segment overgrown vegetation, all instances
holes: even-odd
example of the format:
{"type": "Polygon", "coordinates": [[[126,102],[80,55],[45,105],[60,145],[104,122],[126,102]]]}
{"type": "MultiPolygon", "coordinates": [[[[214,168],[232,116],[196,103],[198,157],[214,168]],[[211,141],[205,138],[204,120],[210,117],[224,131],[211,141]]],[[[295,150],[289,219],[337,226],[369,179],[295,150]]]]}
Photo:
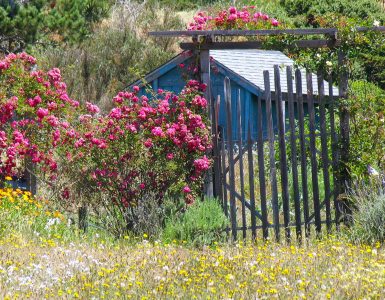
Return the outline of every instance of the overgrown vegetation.
{"type": "Polygon", "coordinates": [[[224,242],[226,239],[226,234],[225,230],[228,225],[228,220],[224,213],[222,208],[216,199],[206,199],[203,201],[197,201],[190,206],[184,213],[171,210],[161,237],[166,241],[171,242],[174,240],[179,241],[185,241],[190,244],[195,246],[212,245],[219,242],[224,242]]]}
{"type": "Polygon", "coordinates": [[[385,182],[382,176],[374,175],[369,183],[363,184],[361,183],[353,187],[349,199],[355,207],[352,217],[354,222],[351,228],[348,229],[348,236],[354,243],[369,244],[382,243],[385,239],[385,182]]]}

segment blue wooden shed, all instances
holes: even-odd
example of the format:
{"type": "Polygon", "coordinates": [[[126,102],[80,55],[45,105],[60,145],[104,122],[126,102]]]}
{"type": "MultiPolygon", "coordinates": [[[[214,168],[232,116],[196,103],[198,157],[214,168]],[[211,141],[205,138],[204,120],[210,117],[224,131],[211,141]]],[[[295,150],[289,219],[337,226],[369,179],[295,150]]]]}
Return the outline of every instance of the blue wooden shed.
{"type": "MultiPolygon", "coordinates": [[[[264,93],[264,84],[263,71],[267,69],[270,73],[270,84],[273,95],[275,91],[274,76],[274,65],[280,66],[281,72],[281,88],[284,101],[287,97],[286,66],[294,66],[294,61],[279,51],[265,50],[247,50],[210,50],[211,62],[211,94],[215,100],[218,94],[224,100],[224,81],[225,77],[229,78],[231,83],[232,99],[237,99],[238,92],[240,92],[241,100],[241,110],[243,139],[245,139],[247,134],[247,125],[250,121],[253,139],[257,136],[257,100],[259,96],[263,101],[264,93]]],[[[144,81],[151,86],[154,90],[161,89],[167,90],[178,93],[182,90],[186,82],[186,68],[193,63],[195,58],[190,56],[185,52],[183,52],[155,70],[145,76],[144,81]],[[179,67],[182,63],[185,67],[183,68],[179,67]]],[[[219,126],[223,127],[226,139],[226,115],[224,101],[222,101],[219,116],[219,126]]],[[[306,71],[301,69],[302,79],[302,89],[306,103],[307,88],[306,83],[306,71]]],[[[313,81],[313,93],[318,95],[317,80],[317,76],[312,73],[313,81]]],[[[238,130],[236,122],[232,123],[233,139],[238,140],[238,130]]],[[[147,94],[142,79],[132,84],[141,86],[140,94],[147,94]]],[[[274,127],[276,130],[276,106],[273,104],[273,121],[274,127]]],[[[237,101],[232,101],[232,111],[235,116],[237,109],[237,101]]],[[[333,87],[333,94],[338,96],[338,90],[333,87]]],[[[325,94],[328,95],[327,83],[325,81],[325,94]]],[[[261,108],[265,111],[264,101],[261,108]]],[[[264,125],[267,120],[263,120],[264,125]]],[[[267,115],[263,112],[263,116],[267,115]]]]}

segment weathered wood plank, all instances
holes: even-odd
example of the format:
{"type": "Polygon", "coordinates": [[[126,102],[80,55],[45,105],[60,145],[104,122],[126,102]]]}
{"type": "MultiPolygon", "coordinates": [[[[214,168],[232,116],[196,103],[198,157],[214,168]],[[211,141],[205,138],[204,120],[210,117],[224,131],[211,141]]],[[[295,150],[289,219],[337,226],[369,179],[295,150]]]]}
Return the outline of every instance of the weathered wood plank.
{"type": "Polygon", "coordinates": [[[309,112],[310,150],[311,167],[312,177],[312,183],[314,211],[315,217],[316,232],[319,233],[321,232],[321,227],[320,204],[319,196],[318,173],[317,152],[316,148],[315,123],[315,109],[313,99],[313,89],[312,74],[309,70],[306,75],[307,83],[308,106],[309,112]]]}
{"type": "Polygon", "coordinates": [[[263,126],[262,100],[261,97],[258,97],[258,105],[257,128],[257,143],[258,165],[258,171],[260,190],[260,195],[261,207],[262,219],[263,239],[267,239],[269,234],[268,231],[268,220],[267,203],[266,188],[266,184],[264,158],[264,149],[263,126]]]}
{"type": "Polygon", "coordinates": [[[288,178],[287,158],[286,151],[285,128],[285,118],[283,109],[285,104],[282,97],[281,86],[280,70],[278,65],[274,65],[275,92],[275,98],[278,116],[278,127],[279,135],[278,133],[279,145],[280,164],[281,178],[281,187],[283,206],[283,210],[286,242],[290,242],[290,229],[289,225],[290,221],[289,193],[288,178]]]}
{"type": "MultiPolygon", "coordinates": [[[[192,50],[196,49],[213,50],[238,49],[265,49],[265,43],[261,41],[243,41],[241,42],[205,42],[201,43],[185,42],[180,43],[179,45],[182,50],[192,50]]],[[[291,49],[296,48],[317,48],[334,47],[340,45],[340,41],[332,39],[320,39],[316,40],[303,40],[293,41],[292,44],[286,46],[291,49]]],[[[278,45],[276,49],[280,49],[278,45]]]]}
{"type": "Polygon", "coordinates": [[[235,170],[233,158],[234,157],[233,152],[234,142],[233,144],[232,129],[232,117],[231,96],[231,92],[230,79],[226,76],[224,83],[224,88],[226,107],[227,132],[228,148],[228,161],[230,168],[229,176],[230,190],[230,214],[232,233],[232,237],[233,241],[237,240],[237,232],[236,228],[237,228],[236,212],[235,189],[235,170]]]}
{"type": "Polygon", "coordinates": [[[273,125],[272,110],[272,105],[270,83],[270,77],[268,71],[264,71],[264,81],[265,93],[264,95],[266,103],[267,124],[268,132],[269,147],[270,169],[270,176],[272,195],[272,202],[273,212],[274,226],[275,236],[276,242],[280,240],[279,215],[278,196],[277,179],[275,161],[274,133],[273,125]]]}
{"type": "Polygon", "coordinates": [[[325,196],[326,218],[327,232],[330,233],[331,231],[331,221],[330,198],[330,188],[329,167],[328,144],[328,134],[326,124],[326,113],[325,102],[324,83],[323,74],[320,70],[317,75],[319,96],[320,108],[320,121],[321,143],[321,153],[323,173],[324,185],[325,196]]]}
{"type": "Polygon", "coordinates": [[[221,138],[218,126],[219,116],[219,111],[221,99],[220,95],[218,95],[213,107],[213,121],[212,125],[213,135],[213,144],[214,166],[214,197],[217,197],[222,204],[223,202],[223,191],[221,187],[221,176],[222,172],[221,167],[221,161],[220,140],[221,138]]]}
{"type": "Polygon", "coordinates": [[[25,170],[24,174],[26,181],[26,189],[32,193],[32,195],[36,195],[37,191],[37,178],[35,173],[36,171],[36,167],[31,158],[29,157],[25,159],[25,170]]]}
{"type": "Polygon", "coordinates": [[[207,36],[211,37],[218,36],[253,36],[276,35],[288,34],[295,35],[313,35],[318,34],[331,35],[335,35],[339,31],[335,28],[306,28],[302,29],[298,28],[299,29],[273,29],[251,30],[191,30],[161,31],[157,31],[149,32],[149,36],[173,36],[177,37],[182,36],[207,36]]]}
{"type": "MultiPolygon", "coordinates": [[[[255,210],[255,216],[261,220],[262,220],[262,215],[260,211],[256,209],[255,210]]],[[[245,197],[245,206],[246,208],[251,210],[251,205],[249,201],[245,197]]],[[[241,200],[242,198],[240,194],[236,191],[235,190],[235,195],[236,199],[241,200]]],[[[229,191],[230,190],[230,186],[227,184],[226,183],[226,187],[229,191]]],[[[271,225],[269,222],[268,225],[271,225]]]]}
{"type": "MultiPolygon", "coordinates": [[[[350,186],[350,181],[351,181],[349,168],[348,166],[350,155],[349,157],[350,145],[350,113],[348,107],[344,104],[338,106],[339,108],[340,130],[340,148],[339,165],[340,185],[340,189],[339,193],[341,194],[345,193],[350,186]]],[[[339,84],[339,93],[340,101],[346,100],[348,93],[348,75],[347,70],[346,55],[340,50],[338,54],[338,62],[340,71],[339,84]]],[[[344,208],[346,216],[351,216],[352,210],[346,202],[344,208]]],[[[345,218],[345,223],[350,223],[351,219],[345,218]]]]}
{"type": "MultiPolygon", "coordinates": [[[[208,50],[202,50],[199,57],[200,59],[200,70],[201,82],[207,86],[204,92],[204,96],[208,102],[208,110],[207,112],[210,120],[213,120],[212,111],[213,105],[211,95],[210,72],[210,56],[208,50]]],[[[213,170],[212,168],[206,173],[206,177],[204,189],[204,194],[208,197],[213,197],[214,182],[213,181],[213,170]]],[[[209,152],[208,155],[212,155],[209,152]]]]}
{"type": "Polygon", "coordinates": [[[290,133],[291,160],[292,170],[293,190],[294,202],[295,214],[296,232],[297,240],[300,242],[302,238],[301,213],[300,201],[299,186],[298,174],[297,157],[296,129],[295,122],[295,109],[294,105],[293,84],[293,76],[292,67],[288,66],[286,71],[287,73],[288,100],[289,119],[290,133]]]}
{"type": "Polygon", "coordinates": [[[340,190],[340,185],[338,171],[338,160],[339,155],[338,146],[338,138],[335,127],[335,108],[336,110],[335,100],[333,96],[333,89],[332,85],[333,79],[331,73],[328,78],[329,84],[329,100],[330,130],[331,137],[332,157],[333,181],[333,195],[336,227],[338,231],[339,226],[340,212],[337,208],[337,201],[340,190]]]}
{"type": "Polygon", "coordinates": [[[243,152],[242,127],[241,104],[241,93],[240,89],[238,89],[237,106],[237,118],[238,136],[239,158],[240,156],[239,162],[240,182],[242,210],[242,225],[244,229],[242,230],[244,240],[246,239],[247,223],[246,218],[245,197],[244,173],[243,160],[243,152]]]}
{"type": "MultiPolygon", "coordinates": [[[[252,36],[275,35],[289,34],[292,35],[314,35],[318,34],[331,35],[335,36],[338,32],[338,28],[305,28],[303,29],[300,28],[296,29],[276,29],[254,30],[195,30],[187,31],[189,30],[169,31],[155,31],[147,33],[151,36],[161,36],[168,37],[172,36],[177,37],[189,36],[193,37],[200,36],[207,36],[211,37],[218,36],[252,36]]],[[[375,31],[380,32],[385,32],[385,26],[374,26],[372,27],[356,27],[355,29],[359,32],[375,31]]]]}
{"type": "Polygon", "coordinates": [[[224,140],[223,135],[222,133],[221,146],[221,170],[222,168],[221,177],[221,187],[223,195],[223,208],[226,216],[228,217],[228,195],[226,186],[227,184],[227,176],[223,171],[226,167],[226,159],[225,142],[225,138],[224,140]]]}
{"type": "Polygon", "coordinates": [[[302,90],[302,81],[301,72],[298,68],[295,73],[296,87],[296,95],[298,106],[298,112],[299,134],[300,140],[301,162],[301,170],[302,192],[303,206],[305,229],[305,236],[308,237],[310,236],[309,215],[309,205],[308,200],[309,202],[308,187],[307,169],[306,146],[306,138],[305,133],[304,114],[303,99],[302,90]]]}
{"type": "Polygon", "coordinates": [[[256,240],[256,217],[255,210],[256,212],[255,198],[255,194],[254,187],[255,189],[254,180],[254,171],[253,154],[252,150],[253,142],[251,136],[251,126],[250,121],[249,119],[248,126],[247,148],[248,157],[248,161],[249,183],[250,196],[251,214],[251,222],[252,240],[256,240]]]}
{"type": "MultiPolygon", "coordinates": [[[[239,153],[238,156],[237,154],[234,158],[234,163],[237,163],[239,161],[240,157],[239,153]]],[[[224,171],[226,173],[230,172],[229,171],[229,167],[228,165],[224,171]]],[[[246,152],[247,150],[247,146],[245,146],[244,148],[243,146],[242,152],[246,152]]]]}

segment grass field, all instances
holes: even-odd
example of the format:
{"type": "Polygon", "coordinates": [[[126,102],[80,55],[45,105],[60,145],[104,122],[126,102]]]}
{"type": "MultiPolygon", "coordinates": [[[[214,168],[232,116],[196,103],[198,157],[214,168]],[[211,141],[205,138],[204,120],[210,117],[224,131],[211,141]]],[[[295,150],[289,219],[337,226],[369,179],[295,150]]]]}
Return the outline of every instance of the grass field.
{"type": "Polygon", "coordinates": [[[144,234],[141,238],[126,236],[118,240],[96,228],[90,228],[87,234],[81,233],[60,212],[53,210],[49,203],[33,198],[30,193],[8,188],[0,190],[0,299],[207,299],[382,299],[385,288],[385,251],[380,243],[370,246],[349,244],[342,236],[325,236],[319,240],[308,240],[301,247],[294,243],[288,245],[259,240],[252,244],[215,244],[211,247],[195,248],[182,241],[166,244],[144,234]]]}
{"type": "Polygon", "coordinates": [[[50,239],[38,238],[29,239],[19,234],[13,234],[0,239],[0,297],[6,299],[25,298],[38,299],[47,298],[76,299],[267,299],[275,298],[286,299],[381,299],[385,288],[385,251],[379,246],[355,246],[331,237],[325,240],[313,242],[301,247],[259,242],[255,245],[226,245],[203,249],[193,249],[183,245],[172,244],[168,245],[144,240],[134,243],[129,239],[107,243],[100,238],[93,241],[73,242],[64,242],[59,237],[50,239]]]}

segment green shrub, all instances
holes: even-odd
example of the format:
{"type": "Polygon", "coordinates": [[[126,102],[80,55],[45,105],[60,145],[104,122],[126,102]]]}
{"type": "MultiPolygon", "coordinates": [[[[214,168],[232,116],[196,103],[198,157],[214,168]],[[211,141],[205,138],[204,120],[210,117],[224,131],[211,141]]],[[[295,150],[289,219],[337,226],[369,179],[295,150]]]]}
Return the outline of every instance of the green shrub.
{"type": "Polygon", "coordinates": [[[148,31],[180,29],[182,25],[178,17],[174,15],[172,10],[162,10],[158,7],[149,7],[132,2],[126,5],[116,4],[111,10],[111,18],[105,21],[97,27],[89,38],[78,44],[56,47],[36,48],[34,54],[42,63],[41,68],[57,67],[61,69],[63,77],[67,85],[70,97],[82,101],[92,101],[107,110],[111,107],[111,100],[117,91],[124,89],[135,80],[164,63],[175,55],[171,39],[157,38],[150,38],[146,35],[148,31]]]}
{"type": "Polygon", "coordinates": [[[317,15],[319,16],[328,13],[333,13],[355,18],[366,19],[365,18],[383,20],[384,18],[384,12],[379,0],[357,0],[353,1],[349,0],[281,0],[280,3],[286,10],[290,16],[305,15],[307,16],[312,15],[317,15]]]}
{"type": "Polygon", "coordinates": [[[349,108],[351,116],[351,151],[350,168],[353,176],[357,178],[365,177],[369,165],[377,169],[385,170],[385,133],[384,129],[385,119],[385,91],[377,87],[375,84],[364,81],[356,81],[351,83],[350,88],[351,89],[349,103],[349,108]]]}
{"type": "Polygon", "coordinates": [[[370,184],[369,186],[357,188],[350,196],[352,202],[356,209],[353,212],[353,225],[348,230],[348,237],[352,242],[357,243],[373,244],[377,242],[383,242],[385,239],[385,192],[379,183],[375,184],[370,184]]]}
{"type": "Polygon", "coordinates": [[[177,10],[182,10],[195,9],[204,6],[210,5],[216,2],[216,0],[177,0],[179,1],[171,0],[150,0],[149,3],[157,3],[157,2],[167,7],[171,7],[177,10]]]}
{"type": "Polygon", "coordinates": [[[224,240],[226,236],[225,229],[228,224],[228,219],[224,214],[221,206],[217,200],[213,199],[205,199],[203,202],[198,200],[193,204],[181,215],[171,215],[166,222],[165,228],[162,235],[164,241],[169,242],[174,240],[185,241],[195,246],[211,245],[215,242],[225,241],[224,240]]]}

